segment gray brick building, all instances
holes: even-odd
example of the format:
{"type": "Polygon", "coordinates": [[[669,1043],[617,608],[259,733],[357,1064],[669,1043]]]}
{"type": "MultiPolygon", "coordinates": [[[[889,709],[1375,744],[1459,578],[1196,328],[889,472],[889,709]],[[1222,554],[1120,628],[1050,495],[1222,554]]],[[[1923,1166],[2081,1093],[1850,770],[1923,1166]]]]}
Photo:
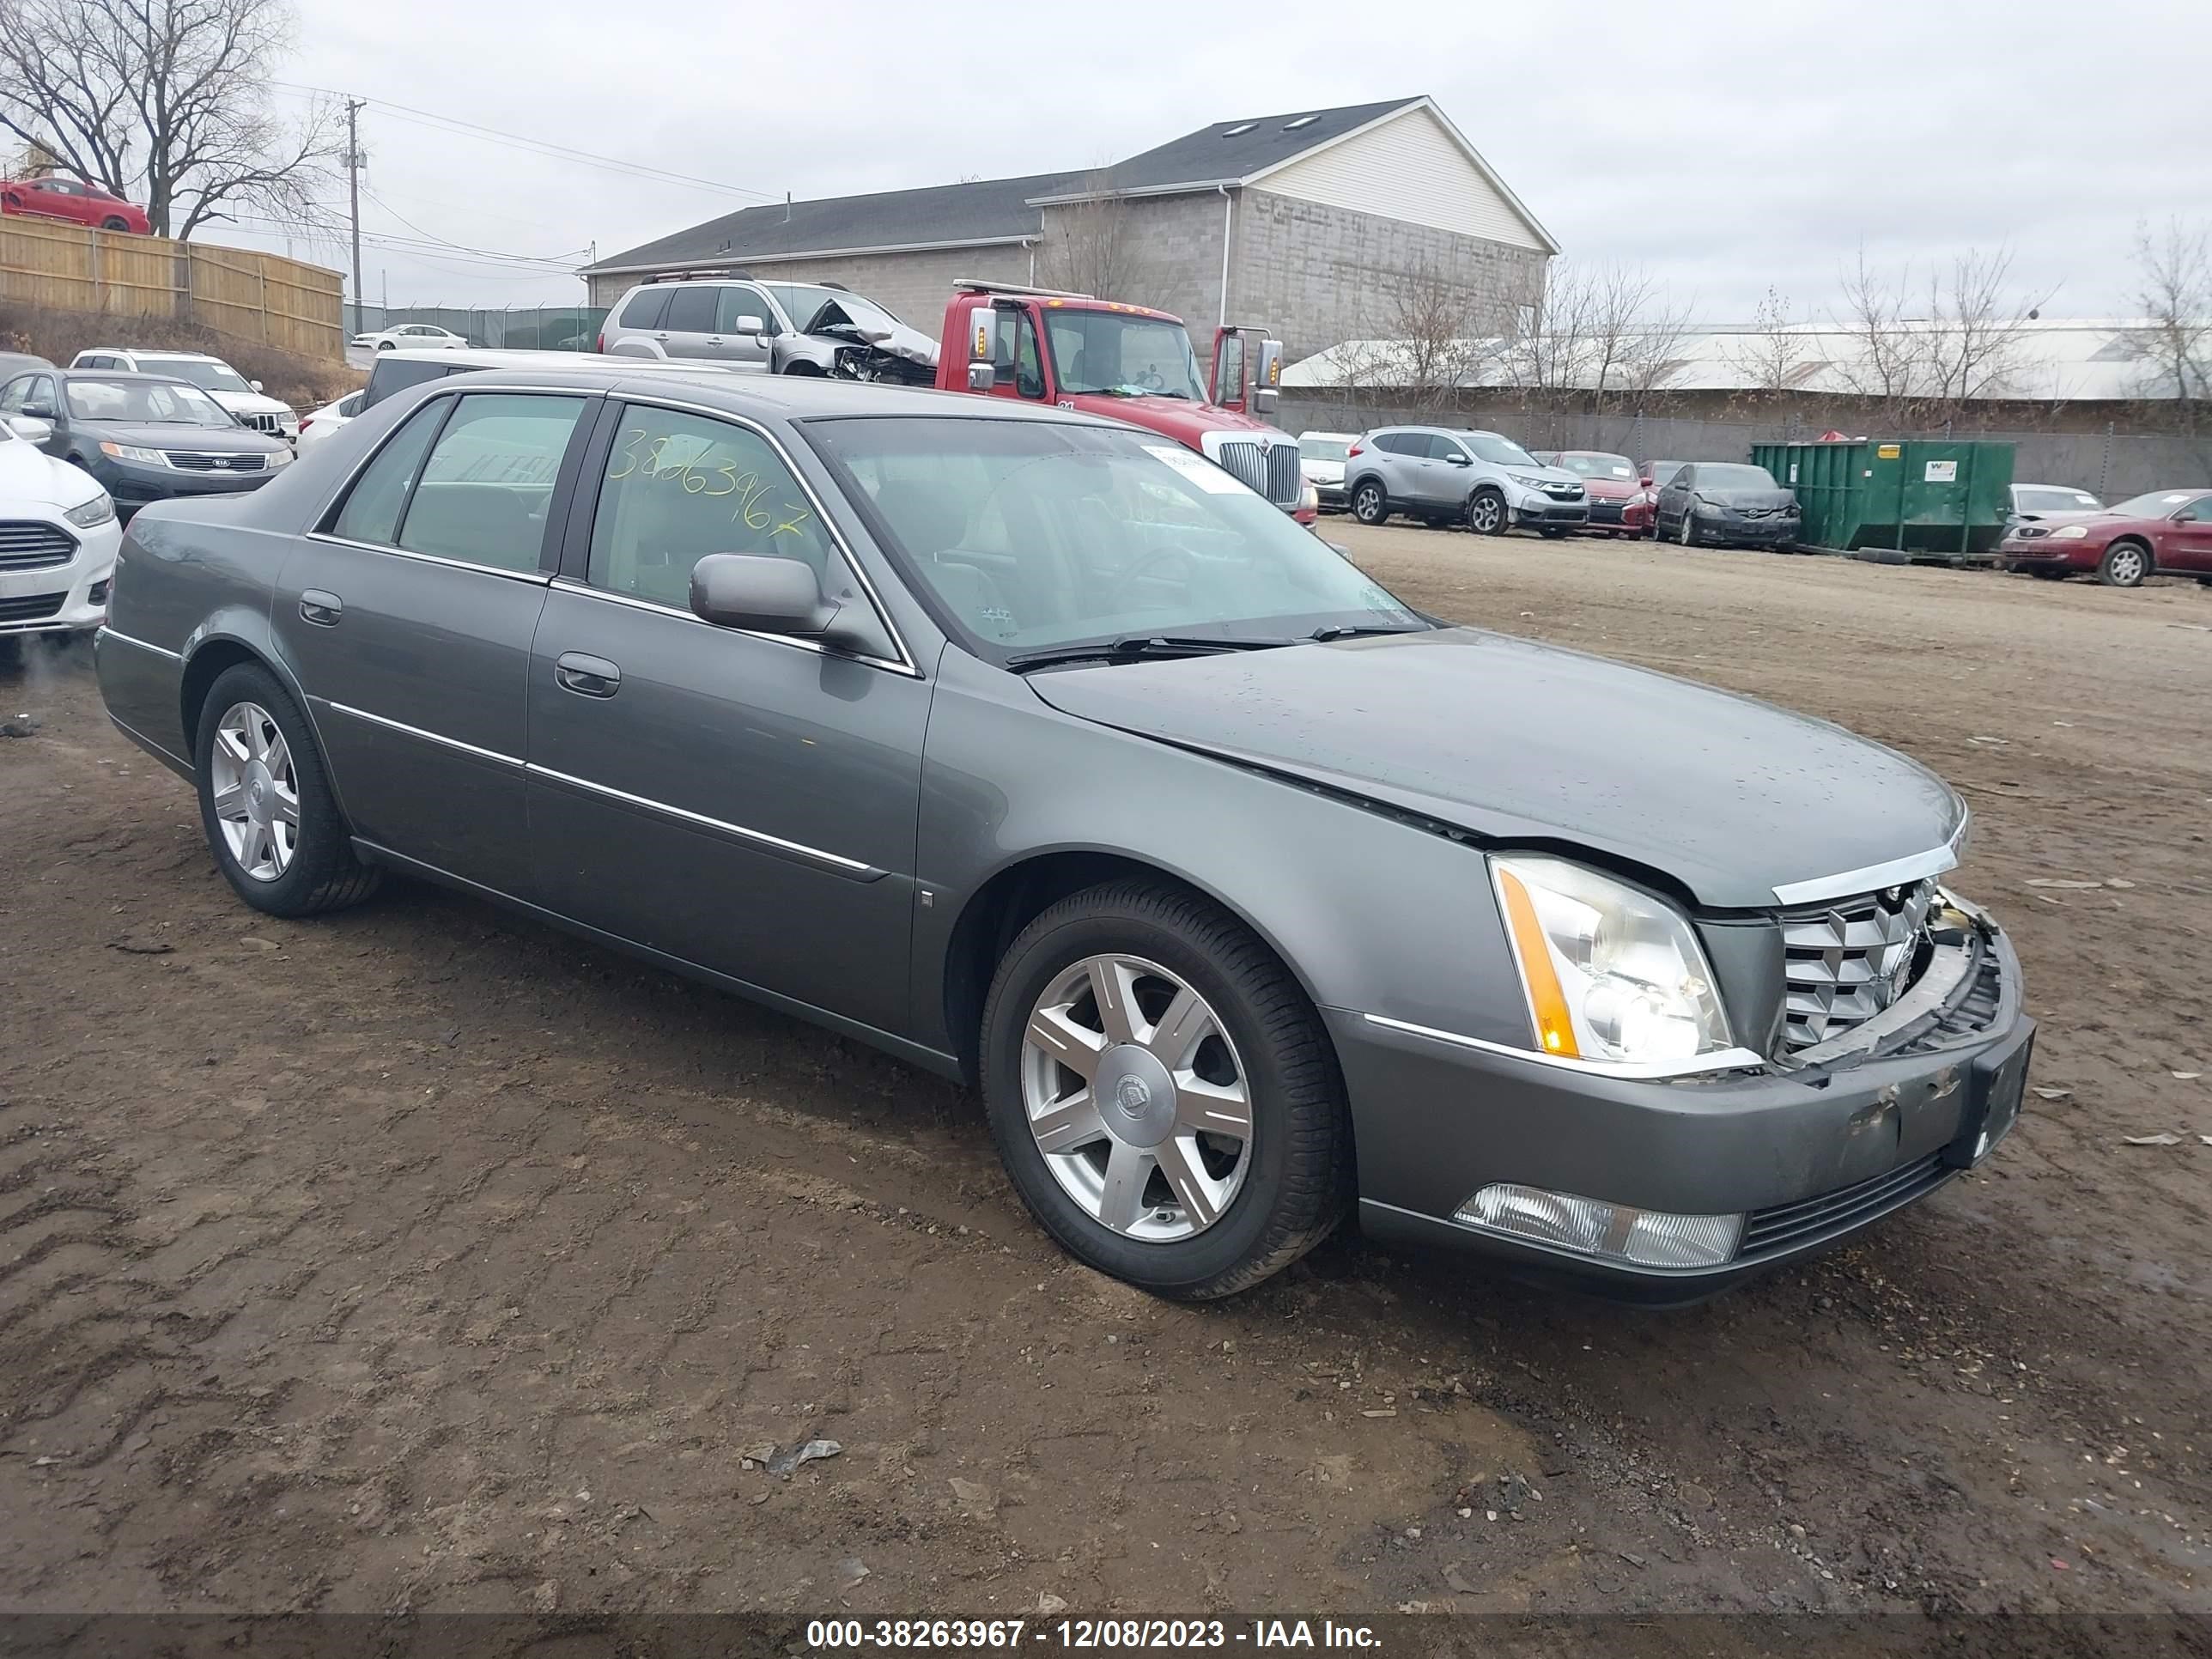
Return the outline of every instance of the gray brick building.
{"type": "Polygon", "coordinates": [[[584,270],[594,305],[608,305],[634,283],[675,270],[745,270],[787,281],[833,281],[859,290],[932,334],[955,278],[975,277],[1070,288],[1176,312],[1203,347],[1218,321],[1263,324],[1283,339],[1292,360],[1349,338],[1400,334],[1417,290],[1468,333],[1510,333],[1541,293],[1547,261],[1559,250],[1548,233],[1428,97],[1219,122],[1094,173],[1036,175],[746,209],[608,257],[584,270]]]}

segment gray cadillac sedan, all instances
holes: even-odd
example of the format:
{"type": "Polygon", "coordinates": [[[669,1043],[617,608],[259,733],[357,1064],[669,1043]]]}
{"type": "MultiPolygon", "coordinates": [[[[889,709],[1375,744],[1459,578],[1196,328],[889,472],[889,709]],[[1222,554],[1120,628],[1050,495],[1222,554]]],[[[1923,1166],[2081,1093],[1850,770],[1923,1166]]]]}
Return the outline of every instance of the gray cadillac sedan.
{"type": "Polygon", "coordinates": [[[1163,1295],[1213,1297],[1255,1283],[1310,1249],[1354,1203],[1370,1234],[1474,1250],[1650,1300],[1686,1300],[1850,1234],[1983,1159],[2017,1116],[2032,1039],[2014,952],[1986,915],[1940,884],[1966,832],[1959,797],[1919,765],[1834,727],[1694,684],[1419,615],[1214,465],[1146,432],[1014,401],[812,381],[578,368],[459,375],[389,398],[252,496],[149,507],[125,539],[97,663],[116,725],[195,785],[214,860],[248,905],[297,918],[362,900],[386,869],[451,884],[845,1033],[978,1087],[1010,1179],[1044,1228],[1081,1260],[1163,1295]]]}

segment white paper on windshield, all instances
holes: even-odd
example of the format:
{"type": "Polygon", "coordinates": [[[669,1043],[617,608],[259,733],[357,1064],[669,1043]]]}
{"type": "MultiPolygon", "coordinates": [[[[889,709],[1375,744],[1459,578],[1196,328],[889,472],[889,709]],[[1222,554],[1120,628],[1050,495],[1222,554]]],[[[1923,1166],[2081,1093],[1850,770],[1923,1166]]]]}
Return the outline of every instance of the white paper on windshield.
{"type": "Polygon", "coordinates": [[[1206,492],[1216,494],[1250,493],[1245,485],[1217,466],[1189,451],[1176,447],[1147,445],[1141,447],[1150,454],[1178,471],[1206,492]]]}

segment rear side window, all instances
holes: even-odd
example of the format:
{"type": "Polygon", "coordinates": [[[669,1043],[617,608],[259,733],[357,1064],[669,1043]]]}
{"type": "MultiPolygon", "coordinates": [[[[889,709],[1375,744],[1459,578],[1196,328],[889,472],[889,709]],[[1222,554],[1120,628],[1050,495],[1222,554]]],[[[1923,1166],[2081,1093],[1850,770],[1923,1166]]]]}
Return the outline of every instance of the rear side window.
{"type": "Polygon", "coordinates": [[[331,526],[332,533],[356,541],[390,545],[395,540],[399,518],[432,439],[451,407],[447,401],[434,398],[416,412],[387,442],[357,479],[331,526]]]}
{"type": "Polygon", "coordinates": [[[647,288],[635,294],[624,306],[617,319],[617,326],[623,328],[658,329],[667,307],[670,290],[660,288],[647,288]]]}
{"type": "Polygon", "coordinates": [[[677,289],[671,297],[664,327],[670,331],[704,334],[713,332],[717,289],[710,287],[688,287],[677,289]]]}
{"type": "Polygon", "coordinates": [[[1404,455],[1418,455],[1425,452],[1421,439],[1413,434],[1396,433],[1381,434],[1374,441],[1376,447],[1389,453],[1404,455]]]}
{"type": "Polygon", "coordinates": [[[585,398],[530,394],[476,394],[463,397],[436,441],[402,515],[397,544],[404,549],[516,572],[538,569],[547,513],[560,463],[586,402],[585,398]]]}

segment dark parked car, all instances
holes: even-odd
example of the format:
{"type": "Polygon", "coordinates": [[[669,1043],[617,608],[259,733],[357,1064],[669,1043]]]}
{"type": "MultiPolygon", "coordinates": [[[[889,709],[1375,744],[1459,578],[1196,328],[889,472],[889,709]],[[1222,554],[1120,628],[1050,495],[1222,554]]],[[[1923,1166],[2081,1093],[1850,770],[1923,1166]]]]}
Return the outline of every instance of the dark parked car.
{"type": "Polygon", "coordinates": [[[2152,492],[2098,511],[2048,513],[2014,525],[1997,548],[1996,559],[2003,568],[2052,578],[2093,574],[2106,585],[2131,588],[2153,574],[2189,574],[2212,585],[2212,492],[2198,488],[2152,492]]]}
{"type": "Polygon", "coordinates": [[[99,480],[125,515],[148,502],[187,495],[231,494],[258,489],[294,459],[288,441],[247,429],[199,386],[173,377],[114,370],[33,369],[0,386],[0,416],[25,416],[49,422],[52,430],[43,447],[48,453],[83,466],[99,480]]]}
{"type": "Polygon", "coordinates": [[[96,660],[112,719],[195,786],[216,864],[249,905],[299,917],[360,900],[386,869],[452,883],[977,1085],[1012,1182],[1044,1227],[1081,1260],[1168,1296],[1215,1297],[1261,1280],[1322,1238],[1353,1198],[1369,1230],[1678,1301],[1832,1243],[1985,1157],[2017,1113],[2031,1040],[2015,955],[1992,920],[1939,884],[1966,830],[1960,797],[1917,763],[1820,721],[1582,653],[1423,619],[1227,473],[1155,437],[1073,411],[823,381],[544,369],[448,380],[387,398],[249,502],[152,507],[131,527],[96,660]]]}
{"type": "Polygon", "coordinates": [[[1800,511],[1793,492],[1778,483],[1764,467],[1741,463],[1689,463],[1677,468],[1658,492],[1652,520],[1653,536],[1676,540],[1682,545],[1788,547],[1795,543],[1801,527],[1800,511]]]}

